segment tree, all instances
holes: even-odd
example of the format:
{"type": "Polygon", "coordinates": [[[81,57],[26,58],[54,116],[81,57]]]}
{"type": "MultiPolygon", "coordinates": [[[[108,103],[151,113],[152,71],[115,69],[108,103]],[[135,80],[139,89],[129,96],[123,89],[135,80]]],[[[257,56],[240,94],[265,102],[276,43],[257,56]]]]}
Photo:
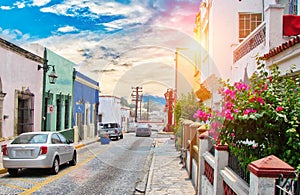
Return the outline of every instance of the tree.
{"type": "Polygon", "coordinates": [[[177,101],[175,107],[175,119],[177,122],[179,118],[187,119],[190,120],[194,120],[194,114],[202,105],[202,103],[200,103],[193,92],[190,92],[185,95],[184,93],[177,101]]]}

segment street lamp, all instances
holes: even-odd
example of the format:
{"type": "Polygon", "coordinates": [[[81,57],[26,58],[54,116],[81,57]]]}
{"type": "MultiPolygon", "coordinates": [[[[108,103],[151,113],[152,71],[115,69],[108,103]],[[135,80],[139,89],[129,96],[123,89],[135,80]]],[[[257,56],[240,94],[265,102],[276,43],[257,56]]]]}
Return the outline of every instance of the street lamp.
{"type": "Polygon", "coordinates": [[[49,76],[49,83],[51,84],[55,84],[56,80],[58,76],[56,74],[55,69],[55,65],[48,65],[47,62],[47,60],[42,67],[42,65],[38,65],[38,70],[43,69],[44,69],[45,73],[51,68],[49,67],[52,67],[52,71],[51,72],[48,76],[49,76]]]}

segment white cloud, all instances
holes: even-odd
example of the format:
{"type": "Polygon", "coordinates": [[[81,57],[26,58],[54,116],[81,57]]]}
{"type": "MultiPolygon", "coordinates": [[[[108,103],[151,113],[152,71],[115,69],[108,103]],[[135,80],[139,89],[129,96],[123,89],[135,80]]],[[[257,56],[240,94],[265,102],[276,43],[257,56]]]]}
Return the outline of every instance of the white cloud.
{"type": "Polygon", "coordinates": [[[25,3],[26,2],[22,2],[18,1],[19,2],[14,3],[15,6],[20,9],[24,8],[26,6],[25,3]]]}
{"type": "Polygon", "coordinates": [[[56,30],[59,32],[64,32],[62,33],[73,32],[78,31],[78,29],[72,26],[63,26],[65,27],[61,27],[56,30]]]}
{"type": "Polygon", "coordinates": [[[9,10],[13,9],[13,7],[7,6],[0,6],[0,9],[5,10],[9,10]]]}
{"type": "Polygon", "coordinates": [[[46,12],[73,17],[80,17],[99,18],[102,16],[123,16],[124,18],[115,20],[111,22],[106,23],[102,24],[105,25],[108,31],[125,28],[125,26],[139,24],[143,24],[149,21],[152,16],[152,12],[146,7],[141,4],[134,2],[130,5],[126,5],[114,2],[104,2],[100,1],[100,2],[89,1],[71,0],[62,2],[61,4],[56,4],[49,7],[45,7],[41,9],[42,12],[46,12]]]}
{"type": "MultiPolygon", "coordinates": [[[[144,83],[150,80],[154,82],[162,83],[160,88],[155,91],[164,91],[168,86],[172,86],[172,79],[174,82],[174,60],[176,47],[188,47],[189,43],[194,41],[187,35],[175,29],[166,28],[155,26],[142,26],[142,27],[123,30],[109,36],[99,32],[84,31],[73,34],[57,35],[37,41],[43,45],[62,56],[77,64],[77,70],[96,80],[102,84],[101,90],[103,94],[125,95],[128,91],[128,86],[144,83]],[[103,70],[111,70],[107,72],[103,72],[103,70]]],[[[73,28],[69,25],[65,30],[73,28]]]]}
{"type": "Polygon", "coordinates": [[[103,25],[107,27],[105,29],[108,31],[113,31],[122,29],[123,28],[119,25],[112,23],[104,23],[103,25]]]}
{"type": "Polygon", "coordinates": [[[13,42],[18,42],[19,46],[20,45],[23,43],[28,42],[30,38],[29,34],[23,34],[20,30],[16,29],[13,30],[9,29],[4,29],[0,28],[0,35],[4,37],[7,40],[13,42]]]}
{"type": "Polygon", "coordinates": [[[40,7],[45,5],[49,3],[52,0],[32,0],[32,3],[28,3],[30,2],[28,1],[21,0],[23,1],[15,1],[17,2],[13,3],[13,6],[0,6],[0,9],[5,10],[10,10],[16,8],[21,9],[26,7],[27,6],[36,6],[40,7]]]}
{"type": "Polygon", "coordinates": [[[32,5],[35,6],[36,6],[40,7],[45,5],[49,3],[51,0],[33,0],[33,1],[32,5]]]}

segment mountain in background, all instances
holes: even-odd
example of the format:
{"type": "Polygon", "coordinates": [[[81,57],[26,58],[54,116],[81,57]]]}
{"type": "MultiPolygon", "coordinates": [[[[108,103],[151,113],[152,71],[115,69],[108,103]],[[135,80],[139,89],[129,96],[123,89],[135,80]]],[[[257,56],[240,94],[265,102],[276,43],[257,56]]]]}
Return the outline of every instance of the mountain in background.
{"type": "MultiPolygon", "coordinates": [[[[165,98],[157,96],[147,95],[143,95],[142,100],[142,101],[144,104],[148,102],[148,98],[149,98],[149,102],[154,102],[159,106],[165,106],[166,102],[165,98]]],[[[121,100],[121,104],[122,106],[126,106],[132,108],[134,108],[134,104],[129,104],[127,100],[125,99],[127,98],[122,97],[121,100]]]]}
{"type": "Polygon", "coordinates": [[[166,103],[166,101],[164,97],[155,96],[149,95],[145,94],[147,95],[143,95],[142,100],[143,103],[146,103],[148,100],[149,97],[149,101],[155,102],[161,105],[165,105],[166,103]]]}

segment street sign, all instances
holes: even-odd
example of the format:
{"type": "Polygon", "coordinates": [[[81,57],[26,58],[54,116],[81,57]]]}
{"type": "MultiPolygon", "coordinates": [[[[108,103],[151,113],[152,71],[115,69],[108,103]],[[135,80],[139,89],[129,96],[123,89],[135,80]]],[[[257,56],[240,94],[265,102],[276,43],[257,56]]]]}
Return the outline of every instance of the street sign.
{"type": "Polygon", "coordinates": [[[50,114],[54,112],[54,105],[48,105],[47,109],[47,113],[49,113],[50,114]]]}

